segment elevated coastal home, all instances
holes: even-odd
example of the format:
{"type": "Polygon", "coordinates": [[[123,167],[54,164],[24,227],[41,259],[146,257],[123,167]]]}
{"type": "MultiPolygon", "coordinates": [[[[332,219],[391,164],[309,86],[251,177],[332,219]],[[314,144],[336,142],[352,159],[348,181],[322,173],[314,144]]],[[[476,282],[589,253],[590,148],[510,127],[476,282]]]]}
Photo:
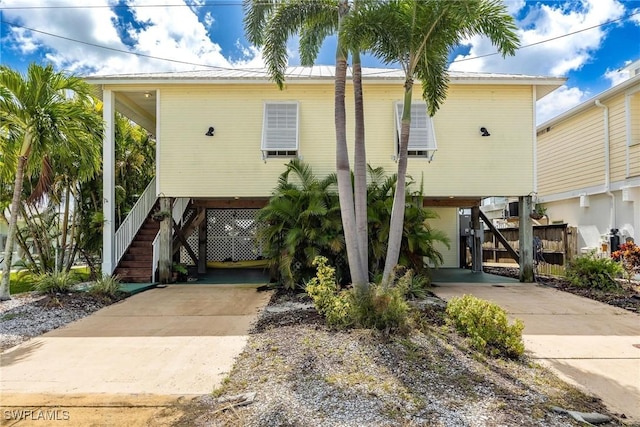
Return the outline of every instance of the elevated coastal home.
{"type": "Polygon", "coordinates": [[[547,214],[552,221],[565,222],[578,228],[579,235],[578,246],[583,253],[593,250],[605,255],[616,249],[617,244],[631,238],[638,242],[640,238],[640,60],[627,67],[629,78],[621,83],[537,127],[538,144],[537,155],[538,197],[547,209],[547,214]]]}
{"type": "MultiPolygon", "coordinates": [[[[106,129],[104,144],[104,273],[118,272],[127,280],[150,280],[159,260],[165,262],[182,246],[182,258],[203,270],[209,262],[250,260],[261,256],[253,239],[255,232],[254,213],[266,203],[286,162],[296,157],[310,164],[319,177],[335,171],[334,67],[318,66],[310,68],[296,67],[288,69],[285,89],[280,91],[263,70],[241,69],[87,77],[103,98],[106,129]],[[157,139],[156,176],[130,218],[116,231],[113,224],[114,177],[114,114],[117,110],[147,129],[157,139]],[[161,224],[153,226],[148,219],[154,212],[161,224]],[[165,219],[172,215],[176,225],[165,219]],[[155,254],[148,254],[155,245],[155,254]]],[[[410,147],[409,173],[417,182],[424,181],[425,203],[441,216],[431,224],[451,237],[452,249],[442,248],[445,268],[460,266],[461,238],[469,228],[480,230],[477,212],[481,199],[489,195],[516,196],[526,203],[534,188],[535,102],[564,83],[564,79],[535,76],[452,72],[448,98],[433,119],[427,116],[419,85],[415,89],[410,147]],[[460,208],[473,208],[474,224],[459,224],[460,208]]],[[[382,166],[390,174],[395,172],[404,73],[395,69],[363,69],[367,160],[372,166],[382,166]]],[[[353,105],[348,82],[347,93],[348,135],[353,135],[353,105]]]]}

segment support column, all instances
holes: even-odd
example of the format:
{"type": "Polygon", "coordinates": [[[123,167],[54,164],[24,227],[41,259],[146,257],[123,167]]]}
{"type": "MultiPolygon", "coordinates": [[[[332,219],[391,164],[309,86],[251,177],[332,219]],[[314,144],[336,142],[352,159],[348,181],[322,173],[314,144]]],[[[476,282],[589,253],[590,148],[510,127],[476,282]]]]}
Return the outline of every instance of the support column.
{"type": "Polygon", "coordinates": [[[530,283],[534,282],[533,263],[533,222],[529,215],[532,210],[532,196],[521,196],[519,199],[519,254],[520,274],[519,276],[520,282],[530,283]]]}
{"type": "Polygon", "coordinates": [[[198,248],[198,274],[206,274],[207,252],[207,227],[206,212],[206,208],[198,208],[204,210],[205,220],[201,221],[198,227],[198,239],[199,243],[198,248]]]}
{"type": "Polygon", "coordinates": [[[116,267],[114,244],[115,236],[115,141],[115,94],[110,90],[103,90],[103,118],[105,125],[103,139],[103,228],[102,274],[112,274],[116,267]]]}
{"type": "Polygon", "coordinates": [[[472,250],[472,272],[483,272],[482,259],[482,238],[481,233],[484,233],[483,229],[480,222],[480,208],[477,206],[473,206],[471,212],[471,224],[473,232],[472,245],[471,252],[472,250]]]}
{"type": "MultiPolygon", "coordinates": [[[[171,256],[172,252],[171,248],[172,242],[172,226],[173,219],[171,215],[166,215],[160,223],[159,238],[159,265],[158,269],[159,273],[159,282],[165,284],[171,282],[171,256]]],[[[159,206],[160,212],[172,212],[171,198],[167,197],[159,197],[159,206]]]]}

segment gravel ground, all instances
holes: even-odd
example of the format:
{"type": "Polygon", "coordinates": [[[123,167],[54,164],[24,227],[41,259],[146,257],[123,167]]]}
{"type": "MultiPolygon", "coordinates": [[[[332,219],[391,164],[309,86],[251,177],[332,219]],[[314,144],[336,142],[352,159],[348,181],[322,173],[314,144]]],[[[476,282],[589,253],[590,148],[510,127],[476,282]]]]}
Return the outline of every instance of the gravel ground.
{"type": "MultiPolygon", "coordinates": [[[[221,388],[193,403],[177,426],[524,426],[581,426],[569,416],[553,412],[552,406],[587,412],[608,413],[599,401],[576,390],[530,360],[512,361],[486,358],[469,349],[464,341],[442,324],[442,307],[427,304],[414,332],[407,336],[388,337],[369,330],[333,331],[326,328],[322,319],[303,299],[291,301],[289,297],[276,296],[255,326],[247,345],[221,388]],[[236,396],[255,395],[255,400],[245,406],[232,406],[236,396]]],[[[606,425],[620,425],[616,420],[606,425]]]]}
{"type": "Polygon", "coordinates": [[[97,298],[84,293],[59,294],[55,296],[43,296],[33,292],[12,296],[11,300],[0,302],[0,351],[4,351],[29,339],[65,325],[71,322],[82,318],[113,302],[112,300],[97,298]]]}
{"type": "MultiPolygon", "coordinates": [[[[567,415],[554,412],[552,406],[585,412],[608,413],[598,399],[585,395],[530,360],[511,361],[487,358],[469,349],[464,341],[443,324],[443,308],[437,299],[421,304],[414,332],[409,335],[389,337],[368,330],[330,331],[304,296],[275,295],[251,332],[248,343],[221,388],[212,393],[180,406],[184,415],[174,426],[456,426],[583,426],[567,415]],[[256,399],[246,406],[233,406],[234,396],[253,392],[256,399]]],[[[4,350],[28,339],[88,315],[113,302],[95,298],[83,292],[44,297],[31,293],[15,296],[12,300],[0,303],[0,348],[4,350]]],[[[614,419],[607,426],[624,425],[614,419]]]]}

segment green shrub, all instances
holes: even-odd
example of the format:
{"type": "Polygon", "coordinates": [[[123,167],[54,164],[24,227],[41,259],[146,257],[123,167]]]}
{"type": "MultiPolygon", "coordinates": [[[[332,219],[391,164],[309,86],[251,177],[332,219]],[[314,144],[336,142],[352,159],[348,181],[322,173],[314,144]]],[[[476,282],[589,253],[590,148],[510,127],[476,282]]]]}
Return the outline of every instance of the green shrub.
{"type": "Polygon", "coordinates": [[[375,284],[370,284],[368,289],[364,292],[351,291],[352,299],[351,309],[355,324],[360,327],[367,328],[372,328],[388,332],[405,332],[407,328],[407,324],[409,315],[409,307],[406,301],[404,290],[396,286],[386,286],[375,284]]]}
{"type": "Polygon", "coordinates": [[[100,278],[90,284],[89,291],[92,294],[102,295],[106,296],[113,297],[117,296],[120,292],[120,280],[118,276],[114,276],[106,274],[100,278]]]}
{"type": "Polygon", "coordinates": [[[428,289],[430,286],[430,279],[426,276],[420,274],[416,274],[413,270],[409,269],[402,274],[404,268],[399,268],[401,269],[395,272],[403,275],[400,276],[396,275],[396,286],[401,289],[407,299],[423,299],[428,296],[428,289]]]}
{"type": "Polygon", "coordinates": [[[73,286],[79,282],[74,273],[68,272],[52,272],[38,275],[34,279],[34,290],[41,293],[48,294],[64,293],[72,290],[73,286]]]}
{"type": "Polygon", "coordinates": [[[362,290],[351,289],[342,291],[336,281],[334,268],[327,265],[327,259],[323,257],[318,257],[312,262],[317,268],[316,276],[310,280],[306,287],[306,291],[311,297],[318,312],[324,316],[329,326],[339,328],[357,327],[378,329],[388,332],[406,330],[409,308],[405,298],[405,290],[396,286],[384,286],[372,284],[362,290]]]}
{"type": "Polygon", "coordinates": [[[341,291],[335,277],[335,269],[327,264],[328,260],[324,257],[316,257],[312,263],[317,269],[316,276],[311,279],[307,284],[305,289],[307,293],[313,300],[315,308],[320,314],[324,316],[329,326],[339,328],[345,328],[353,325],[353,320],[350,303],[352,298],[350,291],[341,291]]]}
{"type": "Polygon", "coordinates": [[[622,266],[618,263],[609,258],[600,258],[596,257],[594,252],[589,254],[577,257],[569,262],[566,268],[566,275],[568,280],[575,286],[593,288],[603,290],[614,289],[619,286],[614,278],[622,276],[623,270],[622,266]]]}
{"type": "Polygon", "coordinates": [[[506,313],[502,308],[495,304],[469,295],[465,295],[461,297],[454,297],[448,303],[446,311],[448,323],[453,325],[458,332],[469,338],[473,347],[480,351],[493,356],[502,356],[510,358],[518,358],[524,353],[524,345],[522,339],[522,331],[525,325],[517,318],[513,324],[509,325],[506,313]]]}

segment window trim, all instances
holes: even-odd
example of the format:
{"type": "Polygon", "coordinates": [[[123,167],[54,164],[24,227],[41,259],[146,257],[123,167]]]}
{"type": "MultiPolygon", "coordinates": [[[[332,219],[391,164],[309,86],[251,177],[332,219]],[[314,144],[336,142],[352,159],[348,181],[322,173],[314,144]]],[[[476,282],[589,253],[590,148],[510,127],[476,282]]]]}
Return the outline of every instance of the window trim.
{"type": "MultiPolygon", "coordinates": [[[[415,158],[421,158],[426,159],[431,162],[435,153],[438,149],[433,118],[428,115],[426,111],[426,102],[414,101],[412,104],[412,115],[418,111],[416,107],[424,111],[426,115],[425,127],[416,127],[417,122],[412,117],[408,153],[408,157],[415,158]],[[412,137],[416,136],[416,131],[424,131],[428,142],[412,148],[412,137]]],[[[396,128],[394,147],[394,161],[398,160],[403,102],[398,100],[394,104],[394,112],[396,128]]]]}
{"type": "MultiPolygon", "coordinates": [[[[264,101],[263,106],[263,117],[262,132],[261,147],[262,157],[265,162],[267,158],[286,158],[299,157],[299,135],[300,113],[300,106],[298,101],[264,101]],[[276,147],[268,145],[267,134],[269,130],[276,130],[279,128],[268,128],[268,110],[270,106],[275,106],[278,105],[295,105],[295,146],[287,147],[282,146],[276,147]]],[[[281,128],[285,130],[293,130],[289,128],[281,128]]]]}

